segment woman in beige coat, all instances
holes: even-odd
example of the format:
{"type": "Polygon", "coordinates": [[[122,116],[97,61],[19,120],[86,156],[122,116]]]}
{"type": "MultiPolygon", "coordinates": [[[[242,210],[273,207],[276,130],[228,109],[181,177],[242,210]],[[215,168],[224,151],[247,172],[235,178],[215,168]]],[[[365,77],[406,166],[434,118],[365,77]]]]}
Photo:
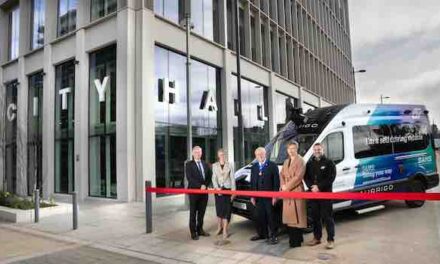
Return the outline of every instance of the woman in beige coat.
{"type": "MultiPolygon", "coordinates": [[[[289,158],[285,160],[280,175],[280,190],[286,192],[304,192],[303,180],[305,172],[305,163],[301,156],[298,155],[298,144],[295,140],[287,144],[287,150],[289,158]]],[[[289,239],[290,247],[300,247],[303,240],[302,228],[307,228],[307,223],[306,202],[302,199],[283,199],[283,223],[287,225],[289,234],[289,239]]]]}

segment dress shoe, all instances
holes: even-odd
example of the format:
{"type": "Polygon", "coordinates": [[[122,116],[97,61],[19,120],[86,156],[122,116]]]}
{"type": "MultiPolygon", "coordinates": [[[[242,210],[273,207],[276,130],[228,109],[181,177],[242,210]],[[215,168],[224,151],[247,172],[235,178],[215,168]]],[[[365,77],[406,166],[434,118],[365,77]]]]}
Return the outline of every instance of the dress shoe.
{"type": "Polygon", "coordinates": [[[211,235],[203,230],[202,230],[199,232],[198,233],[199,236],[209,237],[211,235]]]}
{"type": "Polygon", "coordinates": [[[321,241],[315,238],[314,239],[308,242],[307,245],[310,246],[315,246],[321,243],[321,241]]]}
{"type": "Polygon", "coordinates": [[[279,242],[277,237],[275,236],[274,236],[270,238],[267,243],[270,245],[274,245],[279,243],[277,242],[279,242]]]}
{"type": "Polygon", "coordinates": [[[334,241],[328,241],[326,245],[326,249],[333,249],[334,247],[334,241]]]}
{"type": "Polygon", "coordinates": [[[199,240],[199,236],[196,234],[191,234],[191,239],[194,240],[199,240]]]}
{"type": "Polygon", "coordinates": [[[266,239],[266,237],[258,235],[256,235],[252,237],[251,236],[250,241],[255,241],[262,240],[266,239]]]}

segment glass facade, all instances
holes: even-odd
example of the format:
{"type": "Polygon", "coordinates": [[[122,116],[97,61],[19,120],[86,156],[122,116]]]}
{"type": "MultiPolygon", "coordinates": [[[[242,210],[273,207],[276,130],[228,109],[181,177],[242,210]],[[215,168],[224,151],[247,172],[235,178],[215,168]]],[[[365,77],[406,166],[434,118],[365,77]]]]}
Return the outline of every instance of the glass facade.
{"type": "MultiPolygon", "coordinates": [[[[187,105],[186,90],[185,57],[160,47],[155,47],[155,76],[156,84],[154,88],[156,95],[155,113],[156,129],[156,185],[162,187],[183,187],[184,171],[184,163],[186,159],[187,137],[187,120],[186,109],[187,105]]],[[[218,69],[194,60],[191,64],[191,96],[193,145],[200,145],[203,149],[203,159],[209,162],[215,161],[216,151],[221,145],[220,78],[218,69]]]]}
{"type": "Polygon", "coordinates": [[[276,125],[278,131],[286,124],[286,120],[288,111],[288,105],[290,105],[294,107],[298,107],[298,99],[286,95],[278,92],[276,92],[275,95],[275,105],[274,103],[275,111],[275,115],[274,117],[276,125]]]}
{"type": "Polygon", "coordinates": [[[10,12],[9,23],[9,59],[12,60],[17,58],[19,53],[19,43],[20,27],[19,23],[20,17],[20,10],[17,6],[10,12]]]}
{"type": "Polygon", "coordinates": [[[78,0],[59,0],[58,5],[58,36],[61,36],[73,31],[76,29],[76,19],[78,0]]]}
{"type": "Polygon", "coordinates": [[[29,76],[28,108],[28,140],[27,151],[28,155],[27,172],[28,191],[28,195],[31,195],[34,189],[38,188],[42,194],[42,187],[42,120],[43,90],[43,73],[41,72],[29,76]]]}
{"type": "MultiPolygon", "coordinates": [[[[219,10],[218,6],[219,0],[191,0],[191,21],[194,26],[192,31],[210,40],[217,41],[218,43],[219,29],[219,10]]],[[[154,0],[154,9],[155,13],[177,24],[184,18],[185,0],[154,0]]]]}
{"type": "Polygon", "coordinates": [[[17,88],[18,82],[14,81],[9,83],[5,85],[6,91],[6,107],[5,111],[6,115],[5,124],[5,167],[5,185],[7,191],[15,193],[17,189],[16,183],[17,155],[17,141],[16,143],[17,135],[17,88]]]}
{"type": "Polygon", "coordinates": [[[89,99],[89,196],[111,198],[117,198],[116,158],[116,45],[111,46],[90,54],[89,99]]]}
{"type": "Polygon", "coordinates": [[[45,0],[33,0],[32,5],[32,15],[31,24],[32,22],[31,29],[31,49],[36,49],[42,47],[44,44],[44,40],[45,18],[45,0]]]}
{"type": "Polygon", "coordinates": [[[241,144],[238,140],[239,139],[238,116],[239,115],[238,106],[237,77],[232,75],[231,85],[234,99],[234,109],[235,113],[234,120],[234,155],[237,168],[252,161],[254,158],[254,151],[257,147],[265,145],[269,139],[269,132],[268,103],[268,99],[267,88],[255,83],[242,78],[241,85],[242,111],[244,131],[244,144],[245,160],[244,162],[239,160],[239,156],[241,144]]]}
{"type": "Polygon", "coordinates": [[[117,9],[117,0],[92,0],[91,3],[91,19],[92,21],[102,17],[104,17],[116,11],[117,9]]]}
{"type": "Polygon", "coordinates": [[[74,102],[75,80],[75,66],[74,61],[69,61],[57,66],[56,65],[55,102],[55,193],[71,193],[74,189],[74,102]]]}

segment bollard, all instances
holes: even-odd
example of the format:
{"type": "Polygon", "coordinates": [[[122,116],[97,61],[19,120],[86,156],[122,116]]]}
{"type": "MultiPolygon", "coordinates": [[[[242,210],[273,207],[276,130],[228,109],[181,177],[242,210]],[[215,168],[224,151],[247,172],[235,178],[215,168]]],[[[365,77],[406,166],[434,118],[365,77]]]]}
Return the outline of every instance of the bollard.
{"type": "Polygon", "coordinates": [[[72,207],[73,225],[73,230],[79,229],[78,228],[78,205],[77,196],[77,192],[73,192],[72,195],[72,207]]]}
{"type": "Polygon", "coordinates": [[[34,222],[37,223],[39,222],[39,218],[40,204],[40,200],[39,189],[35,189],[34,192],[34,222]]]}
{"type": "Polygon", "coordinates": [[[152,233],[152,228],[153,230],[152,223],[152,196],[151,192],[147,192],[146,189],[150,187],[151,187],[151,181],[145,181],[145,205],[146,223],[146,233],[152,233]]]}

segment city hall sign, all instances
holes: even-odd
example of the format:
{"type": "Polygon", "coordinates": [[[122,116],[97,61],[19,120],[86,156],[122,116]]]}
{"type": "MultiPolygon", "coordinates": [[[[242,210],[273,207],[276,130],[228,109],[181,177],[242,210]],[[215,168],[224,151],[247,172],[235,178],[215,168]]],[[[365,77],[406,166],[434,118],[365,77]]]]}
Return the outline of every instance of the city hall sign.
{"type": "MultiPolygon", "coordinates": [[[[176,81],[171,81],[167,78],[160,78],[159,81],[159,102],[162,102],[170,104],[177,104],[179,101],[179,92],[178,87],[176,81]]],[[[211,89],[207,89],[209,90],[203,92],[200,105],[200,109],[210,111],[214,111],[214,112],[218,111],[218,107],[216,101],[216,97],[214,91],[211,89]]]]}

